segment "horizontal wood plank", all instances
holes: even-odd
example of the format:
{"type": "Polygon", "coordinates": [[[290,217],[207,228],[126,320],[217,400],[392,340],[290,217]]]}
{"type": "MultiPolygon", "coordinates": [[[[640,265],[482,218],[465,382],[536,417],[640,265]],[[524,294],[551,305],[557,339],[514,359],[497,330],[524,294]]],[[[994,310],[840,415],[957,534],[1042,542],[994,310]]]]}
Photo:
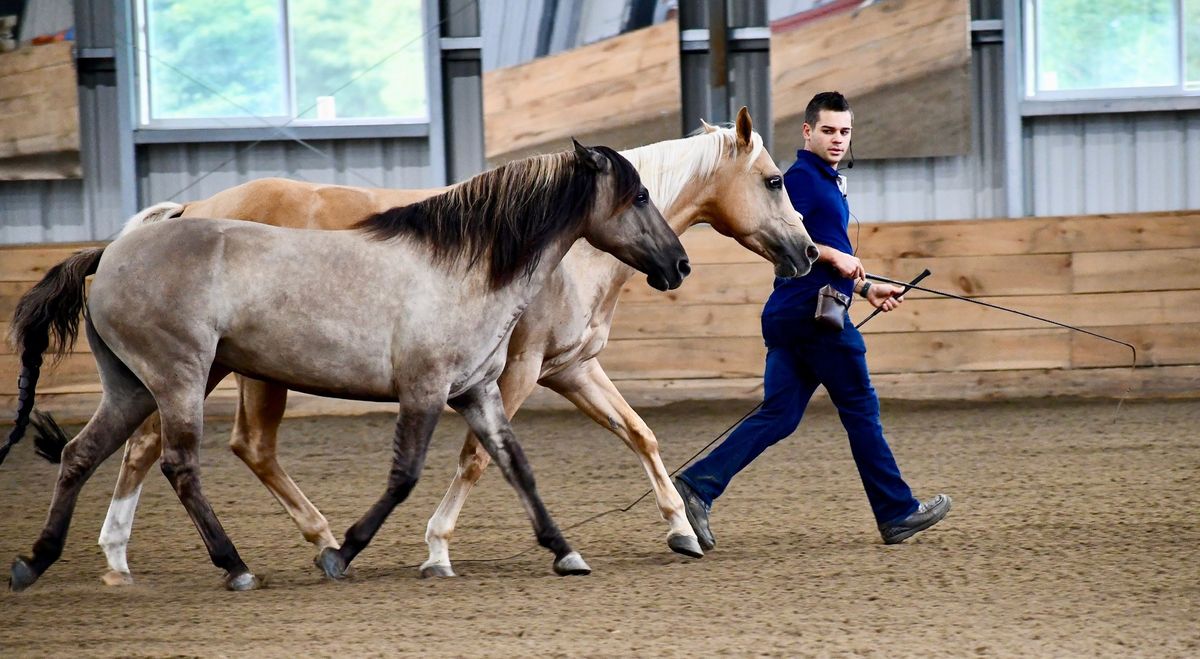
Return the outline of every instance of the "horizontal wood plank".
{"type": "MultiPolygon", "coordinates": [[[[959,221],[865,223],[851,231],[859,257],[866,259],[876,259],[993,256],[1032,254],[1055,254],[1200,248],[1200,211],[1174,211],[1167,212],[1069,217],[1052,217],[959,221]]],[[[681,238],[693,263],[760,263],[762,259],[706,226],[690,228],[681,238]]]]}
{"type": "Polygon", "coordinates": [[[5,246],[0,248],[0,282],[39,282],[49,269],[73,255],[79,251],[102,245],[101,243],[72,243],[68,244],[40,245],[5,246]]]}
{"type": "MultiPolygon", "coordinates": [[[[987,257],[941,257],[913,262],[908,259],[864,261],[867,271],[909,280],[927,266],[935,273],[921,285],[951,293],[972,296],[1032,294],[1070,294],[1072,285],[1071,256],[1050,254],[1045,255],[1018,255],[987,257]]],[[[673,291],[661,292],[649,287],[641,277],[632,278],[623,288],[622,301],[643,303],[652,302],[679,304],[729,304],[764,303],[773,289],[774,269],[764,261],[756,264],[710,264],[696,267],[680,288],[673,291]]],[[[928,293],[913,290],[911,298],[930,297],[928,293]]]]}
{"type": "Polygon", "coordinates": [[[1149,291],[1200,288],[1200,248],[1184,248],[1147,251],[1117,251],[1076,255],[1073,266],[1074,290],[1078,292],[1149,291]]]}
{"type": "MultiPolygon", "coordinates": [[[[1108,327],[1200,323],[1200,290],[1023,296],[995,296],[976,299],[1077,326],[1089,327],[1102,332],[1108,327]]],[[[638,338],[751,337],[760,336],[761,303],[670,305],[647,302],[622,302],[617,311],[611,337],[615,339],[638,338]]],[[[870,335],[882,333],[1006,329],[1031,329],[1052,327],[1043,321],[943,297],[908,299],[897,311],[878,315],[862,328],[863,333],[870,335]]],[[[851,317],[857,324],[874,310],[864,301],[857,298],[851,308],[851,317]]]]}

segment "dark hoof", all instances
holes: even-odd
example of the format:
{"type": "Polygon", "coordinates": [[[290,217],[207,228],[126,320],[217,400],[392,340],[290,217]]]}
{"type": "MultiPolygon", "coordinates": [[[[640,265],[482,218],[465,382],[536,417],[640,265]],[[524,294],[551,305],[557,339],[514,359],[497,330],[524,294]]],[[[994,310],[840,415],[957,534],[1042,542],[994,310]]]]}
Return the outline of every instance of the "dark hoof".
{"type": "Polygon", "coordinates": [[[23,591],[36,582],[39,576],[24,558],[19,557],[13,561],[11,569],[9,587],[12,592],[19,592],[23,591]]]}
{"type": "Polygon", "coordinates": [[[701,558],[705,555],[696,537],[681,535],[676,535],[668,537],[668,545],[671,550],[679,554],[693,558],[701,558]]]}
{"type": "Polygon", "coordinates": [[[314,564],[322,570],[327,577],[336,580],[340,580],[347,577],[347,566],[345,561],[338,550],[331,548],[324,548],[314,560],[314,564]]]}
{"type": "Polygon", "coordinates": [[[452,569],[450,565],[438,564],[432,564],[434,565],[422,566],[420,573],[422,578],[453,577],[457,576],[452,569]]]}
{"type": "Polygon", "coordinates": [[[591,569],[577,552],[572,551],[560,559],[556,560],[553,568],[556,573],[561,576],[579,576],[591,574],[591,569]]]}
{"type": "Polygon", "coordinates": [[[225,579],[225,586],[227,590],[234,591],[243,591],[256,590],[264,587],[264,583],[251,573],[246,572],[238,575],[227,575],[225,579]]]}

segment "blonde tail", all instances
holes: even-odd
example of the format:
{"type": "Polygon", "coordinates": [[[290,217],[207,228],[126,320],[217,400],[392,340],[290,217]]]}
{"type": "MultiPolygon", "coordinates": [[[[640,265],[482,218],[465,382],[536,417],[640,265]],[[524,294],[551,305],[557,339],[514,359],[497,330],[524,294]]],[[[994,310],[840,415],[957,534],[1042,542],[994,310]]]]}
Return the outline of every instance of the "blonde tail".
{"type": "Polygon", "coordinates": [[[148,223],[164,219],[176,217],[182,213],[184,205],[173,202],[161,202],[144,209],[133,216],[125,223],[119,237],[122,237],[148,223]]]}

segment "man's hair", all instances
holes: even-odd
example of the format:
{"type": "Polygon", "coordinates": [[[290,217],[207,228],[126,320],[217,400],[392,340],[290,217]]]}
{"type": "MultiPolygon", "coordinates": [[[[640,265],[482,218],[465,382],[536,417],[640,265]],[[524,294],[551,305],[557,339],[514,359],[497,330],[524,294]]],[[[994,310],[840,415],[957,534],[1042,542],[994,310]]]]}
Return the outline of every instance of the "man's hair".
{"type": "Polygon", "coordinates": [[[811,127],[815,129],[822,110],[837,112],[852,112],[848,101],[840,92],[834,91],[817,93],[810,101],[805,109],[804,121],[811,127]]]}

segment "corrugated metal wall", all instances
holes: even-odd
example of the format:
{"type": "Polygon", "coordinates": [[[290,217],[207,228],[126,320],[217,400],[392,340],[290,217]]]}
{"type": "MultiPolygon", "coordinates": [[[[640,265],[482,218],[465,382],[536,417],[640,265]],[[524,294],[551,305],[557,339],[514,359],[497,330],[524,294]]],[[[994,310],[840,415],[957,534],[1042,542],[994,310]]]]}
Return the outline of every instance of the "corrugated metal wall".
{"type": "Polygon", "coordinates": [[[1184,112],[1151,112],[1102,115],[1035,117],[1026,120],[1028,162],[1034,215],[1049,215],[1190,209],[1200,208],[1200,111],[1184,112]]]}
{"type": "Polygon", "coordinates": [[[240,183],[262,177],[285,177],[314,182],[374,187],[415,188],[436,185],[435,175],[429,165],[430,155],[428,140],[424,138],[380,140],[314,140],[306,142],[312,149],[295,142],[281,141],[261,142],[251,148],[250,143],[211,143],[144,145],[139,147],[138,158],[139,204],[144,206],[161,201],[186,201],[203,198],[240,183]]]}
{"type": "Polygon", "coordinates": [[[68,242],[89,240],[92,232],[86,221],[83,208],[83,184],[81,180],[65,180],[61,181],[0,181],[0,244],[12,244],[46,242],[68,242]]]}
{"type": "MultiPolygon", "coordinates": [[[[483,44],[483,68],[485,72],[530,61],[536,57],[539,31],[543,13],[548,3],[556,0],[486,0],[480,4],[483,44]]],[[[576,2],[579,0],[557,0],[561,2],[576,2]]]]}

